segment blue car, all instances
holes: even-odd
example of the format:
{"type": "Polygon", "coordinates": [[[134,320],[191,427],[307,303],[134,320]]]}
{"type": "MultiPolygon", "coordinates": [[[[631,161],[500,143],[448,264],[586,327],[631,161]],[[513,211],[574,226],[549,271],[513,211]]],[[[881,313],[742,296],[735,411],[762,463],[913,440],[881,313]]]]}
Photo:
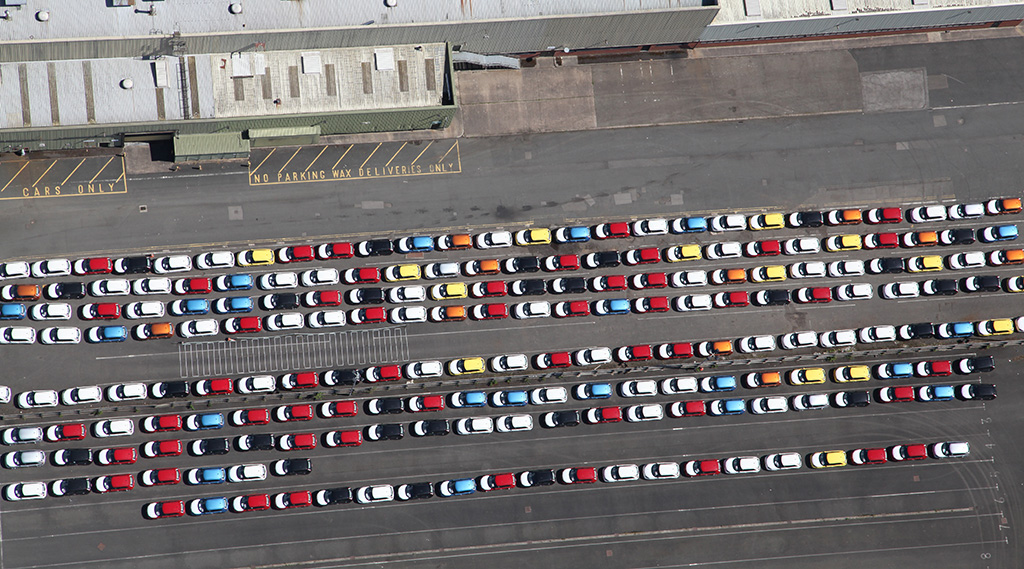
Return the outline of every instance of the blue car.
{"type": "Polygon", "coordinates": [[[394,247],[397,252],[402,253],[428,252],[433,251],[433,239],[428,236],[414,236],[395,240],[394,247]]]}
{"type": "Polygon", "coordinates": [[[913,366],[909,363],[899,362],[881,364],[876,367],[876,376],[880,379],[898,379],[909,378],[913,376],[913,366]]]}
{"type": "Polygon", "coordinates": [[[202,498],[189,501],[187,505],[188,514],[195,516],[210,514],[224,513],[228,511],[228,502],[226,498],[222,497],[212,497],[208,498],[202,498]]]}
{"type": "Polygon", "coordinates": [[[216,290],[221,291],[231,291],[248,290],[253,287],[254,281],[253,277],[248,274],[236,274],[232,275],[224,275],[216,278],[213,283],[216,290]]]}
{"type": "Polygon", "coordinates": [[[201,414],[196,414],[186,417],[184,424],[185,429],[192,431],[201,430],[221,429],[224,425],[224,418],[222,413],[203,413],[201,414]]]}
{"type": "Polygon", "coordinates": [[[737,382],[735,376],[712,376],[703,378],[700,381],[700,390],[703,392],[716,392],[731,391],[736,389],[737,382]]]}
{"type": "Polygon", "coordinates": [[[950,385],[930,385],[919,387],[918,394],[918,401],[948,401],[954,399],[954,388],[950,385]]]}
{"type": "Polygon", "coordinates": [[[437,493],[441,497],[449,497],[459,495],[466,495],[476,493],[476,482],[472,479],[468,478],[466,479],[449,480],[439,483],[437,493]]]}
{"type": "Polygon", "coordinates": [[[127,337],[127,328],[124,326],[98,326],[89,329],[87,333],[87,341],[94,343],[121,342],[125,341],[127,337]]]}
{"type": "Polygon", "coordinates": [[[26,314],[26,308],[24,304],[0,304],[0,320],[20,320],[25,318],[26,314]]]}
{"type": "Polygon", "coordinates": [[[610,397],[612,393],[611,385],[607,383],[589,383],[579,385],[575,387],[573,392],[575,398],[580,400],[601,399],[605,399],[610,397]]]}
{"type": "Polygon", "coordinates": [[[591,239],[591,231],[589,227],[581,226],[559,228],[554,232],[554,240],[559,243],[573,243],[586,242],[591,239]]]}
{"type": "Polygon", "coordinates": [[[962,338],[971,337],[974,332],[974,328],[971,322],[956,322],[940,324],[936,328],[936,336],[946,339],[951,338],[962,338]]]}
{"type": "Polygon", "coordinates": [[[979,231],[978,239],[983,242],[990,242],[1014,240],[1018,238],[1018,230],[1016,225],[1002,225],[985,228],[979,231]]]}
{"type": "Polygon", "coordinates": [[[743,414],[745,410],[744,400],[739,399],[712,400],[708,405],[708,413],[711,415],[734,415],[743,414]]]}
{"type": "Polygon", "coordinates": [[[485,393],[481,391],[473,391],[471,392],[455,392],[451,394],[449,404],[452,407],[458,408],[465,407],[482,407],[486,405],[487,401],[487,397],[485,393]]]}
{"type": "Polygon", "coordinates": [[[186,473],[185,479],[186,483],[193,485],[218,484],[226,482],[226,472],[224,468],[216,467],[206,467],[204,468],[197,468],[190,470],[186,473]]]}
{"type": "Polygon", "coordinates": [[[254,300],[250,297],[228,297],[215,300],[213,307],[214,312],[221,314],[236,313],[247,313],[252,311],[254,307],[254,300]]]}
{"type": "Polygon", "coordinates": [[[528,397],[526,391],[499,391],[491,394],[491,406],[498,407],[525,406],[528,402],[528,397]]]}
{"type": "Polygon", "coordinates": [[[184,299],[174,301],[169,304],[168,309],[171,314],[176,316],[193,315],[200,315],[207,314],[210,309],[210,303],[205,299],[184,299]]]}
{"type": "Polygon", "coordinates": [[[673,220],[670,225],[671,232],[676,234],[687,233],[706,232],[708,228],[707,221],[704,217],[689,217],[687,218],[681,218],[673,220]]]}
{"type": "Polygon", "coordinates": [[[592,313],[596,315],[621,315],[630,313],[630,305],[628,300],[624,299],[606,299],[595,302],[592,308],[592,313]]]}

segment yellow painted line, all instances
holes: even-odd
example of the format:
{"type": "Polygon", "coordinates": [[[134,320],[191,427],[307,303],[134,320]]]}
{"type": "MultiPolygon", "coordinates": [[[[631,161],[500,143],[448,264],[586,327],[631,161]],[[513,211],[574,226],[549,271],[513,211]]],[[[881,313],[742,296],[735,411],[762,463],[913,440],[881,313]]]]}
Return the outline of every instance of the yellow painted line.
{"type": "Polygon", "coordinates": [[[369,160],[381,146],[384,143],[378,143],[377,147],[373,150],[363,163],[360,165],[359,169],[361,170],[369,160]]]}
{"type": "Polygon", "coordinates": [[[291,161],[302,149],[300,146],[279,170],[278,173],[279,173],[285,169],[291,161]]]}
{"type": "Polygon", "coordinates": [[[456,141],[453,145],[437,162],[437,163],[441,163],[447,156],[450,152],[458,146],[458,141],[456,141]]]}
{"type": "Polygon", "coordinates": [[[112,156],[103,166],[89,182],[91,184],[102,172],[106,167],[114,158],[114,156],[112,156]]]}
{"type": "Polygon", "coordinates": [[[31,184],[32,187],[37,186],[39,182],[49,171],[56,164],[58,160],[54,160],[33,184],[31,184]]]}
{"type": "Polygon", "coordinates": [[[67,182],[70,178],[79,168],[86,160],[87,159],[82,159],[78,164],[67,177],[62,181],[60,185],[62,186],[67,183],[67,182]]]}
{"type": "Polygon", "coordinates": [[[401,147],[396,152],[388,161],[385,165],[384,167],[387,168],[394,159],[401,151],[407,143],[408,142],[403,142],[401,147]]]}
{"type": "Polygon", "coordinates": [[[250,171],[250,174],[254,172],[260,168],[276,151],[275,147],[271,152],[267,154],[267,155],[256,167],[256,168],[250,171]]]}
{"type": "Polygon", "coordinates": [[[126,166],[126,162],[123,154],[121,157],[121,164],[122,170],[121,179],[123,180],[123,184],[124,192],[127,193],[127,187],[126,166]]]}
{"type": "Polygon", "coordinates": [[[415,164],[418,160],[426,151],[433,143],[433,141],[429,141],[428,143],[416,158],[412,161],[410,165],[411,165],[415,164]]]}
{"type": "Polygon", "coordinates": [[[349,146],[338,160],[332,167],[331,170],[334,170],[338,165],[345,157],[348,153],[354,146],[354,143],[353,145],[349,145],[349,146]]]}
{"type": "Polygon", "coordinates": [[[308,171],[324,152],[324,151],[329,147],[325,146],[309,165],[304,171],[308,171]]]}
{"type": "Polygon", "coordinates": [[[21,172],[29,163],[27,160],[23,165],[18,171],[8,182],[0,191],[1,192],[5,191],[8,186],[14,181],[21,172]]]}

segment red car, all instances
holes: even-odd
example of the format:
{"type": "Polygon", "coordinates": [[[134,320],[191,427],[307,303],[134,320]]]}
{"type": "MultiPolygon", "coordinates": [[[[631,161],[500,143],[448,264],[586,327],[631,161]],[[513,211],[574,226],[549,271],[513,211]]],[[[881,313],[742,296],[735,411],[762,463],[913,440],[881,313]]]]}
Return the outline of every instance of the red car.
{"type": "Polygon", "coordinates": [[[923,444],[910,444],[906,445],[895,445],[889,449],[892,460],[896,461],[909,460],[921,460],[927,458],[927,446],[923,444]]]}
{"type": "Polygon", "coordinates": [[[899,236],[895,233],[866,234],[863,239],[863,245],[865,249],[889,249],[898,247],[899,243],[899,236]]]}
{"type": "Polygon", "coordinates": [[[669,310],[669,301],[667,297],[661,296],[656,297],[637,298],[633,302],[633,311],[638,314],[658,312],[665,312],[669,310]]]}
{"type": "Polygon", "coordinates": [[[875,449],[858,449],[848,452],[849,456],[852,463],[857,465],[874,464],[883,464],[887,462],[887,456],[886,449],[881,448],[875,449]]]}
{"type": "Polygon", "coordinates": [[[180,481],[180,470],[176,468],[169,468],[165,469],[161,469],[147,470],[140,473],[139,478],[140,483],[145,486],[166,485],[178,484],[180,481]]]}
{"type": "Polygon", "coordinates": [[[86,432],[84,424],[79,423],[77,424],[70,424],[54,425],[47,428],[45,432],[45,437],[48,442],[56,442],[76,440],[81,440],[85,438],[86,432]]]}
{"type": "Polygon", "coordinates": [[[136,463],[138,456],[135,447],[119,447],[115,448],[102,449],[96,452],[95,457],[95,463],[99,465],[127,465],[136,463]]]}
{"type": "Polygon", "coordinates": [[[781,254],[781,248],[778,240],[765,240],[767,241],[751,242],[746,245],[746,252],[747,256],[754,257],[773,256],[781,254]]]}
{"type": "Polygon", "coordinates": [[[316,372],[301,372],[299,373],[293,373],[285,374],[280,377],[280,382],[281,388],[286,390],[309,389],[318,387],[318,381],[316,372]]]}
{"type": "Polygon", "coordinates": [[[926,361],[918,362],[915,366],[915,374],[919,377],[932,377],[947,376],[952,374],[952,368],[950,360],[937,360],[935,361],[926,361]]]}
{"type": "Polygon", "coordinates": [[[901,208],[879,208],[869,209],[864,211],[864,220],[869,224],[899,223],[903,221],[903,216],[901,208]]]}
{"type": "Polygon", "coordinates": [[[305,307],[311,307],[338,306],[342,304],[342,292],[335,290],[321,290],[307,293],[302,296],[305,307]]]}
{"type": "Polygon", "coordinates": [[[367,307],[369,308],[355,309],[351,310],[349,314],[349,322],[353,324],[380,323],[387,320],[387,312],[385,308],[381,307],[367,307]]]}
{"type": "Polygon", "coordinates": [[[506,305],[502,303],[478,305],[472,307],[470,311],[470,316],[475,320],[484,320],[503,319],[508,317],[508,310],[506,305]]]}
{"type": "Polygon", "coordinates": [[[305,262],[315,260],[314,251],[312,246],[305,245],[301,246],[284,247],[278,250],[277,255],[279,263],[305,262]]]}
{"type": "Polygon", "coordinates": [[[663,288],[667,287],[668,283],[667,278],[665,273],[647,273],[634,275],[631,279],[632,288],[636,290],[663,288]]]}
{"type": "Polygon", "coordinates": [[[113,268],[110,258],[86,258],[78,261],[74,263],[73,267],[75,275],[84,275],[107,274],[111,273],[113,268]]]}
{"type": "Polygon", "coordinates": [[[516,486],[514,473],[501,473],[500,474],[484,475],[477,479],[479,491],[485,492],[493,490],[510,489],[516,486]]]}
{"type": "Polygon", "coordinates": [[[390,381],[398,380],[402,378],[402,373],[401,366],[397,365],[387,365],[385,366],[377,366],[364,369],[364,375],[367,382],[390,381]]]}
{"type": "Polygon", "coordinates": [[[277,438],[277,443],[278,449],[283,451],[298,450],[311,450],[315,448],[317,443],[317,437],[311,433],[300,433],[296,434],[283,435],[277,438]]]}
{"type": "Polygon", "coordinates": [[[180,456],[182,453],[183,446],[180,440],[163,440],[159,441],[151,441],[143,444],[141,448],[143,456],[149,458],[180,456]]]}
{"type": "Polygon", "coordinates": [[[325,445],[329,447],[349,447],[360,446],[362,442],[362,429],[356,429],[354,430],[333,431],[325,433],[325,445]]]}
{"type": "Polygon", "coordinates": [[[670,343],[658,345],[656,349],[656,356],[660,359],[678,359],[689,358],[693,356],[692,344],[687,341],[682,343],[670,343]]]}
{"type": "Polygon", "coordinates": [[[149,504],[146,508],[146,517],[153,519],[170,518],[183,516],[185,512],[185,508],[184,501],[178,500],[179,501],[156,502],[149,504]]]}
{"type": "Polygon", "coordinates": [[[366,268],[355,268],[346,270],[342,274],[342,280],[348,284],[370,284],[379,282],[380,277],[378,268],[364,267],[366,268]]]}
{"type": "Polygon", "coordinates": [[[717,460],[696,460],[685,463],[684,471],[688,477],[715,475],[720,473],[720,462],[717,460]]]}
{"type": "Polygon", "coordinates": [[[351,243],[343,242],[339,242],[320,245],[317,249],[317,254],[318,258],[323,260],[334,259],[345,259],[353,257],[354,251],[351,243]]]}
{"type": "Polygon", "coordinates": [[[622,412],[620,407],[603,407],[591,409],[585,412],[585,420],[589,423],[593,424],[618,422],[622,421],[622,412]]]}
{"type": "Polygon", "coordinates": [[[270,422],[270,413],[268,409],[254,409],[240,410],[230,413],[230,419],[231,423],[236,426],[242,426],[265,425],[270,422]]]}
{"type": "Polygon", "coordinates": [[[657,263],[661,261],[661,257],[659,249],[654,246],[649,248],[635,249],[626,252],[622,257],[626,265],[636,265],[657,263]]]}
{"type": "Polygon", "coordinates": [[[606,223],[597,225],[593,227],[592,234],[594,238],[599,240],[613,238],[626,238],[631,236],[629,224],[624,222],[617,222],[613,223],[606,223]]]}
{"type": "Polygon", "coordinates": [[[568,301],[555,303],[552,307],[552,312],[554,316],[560,318],[569,317],[586,316],[590,315],[589,305],[587,301],[568,301]]]}
{"type": "Polygon", "coordinates": [[[251,316],[246,317],[237,317],[226,319],[223,327],[225,332],[229,334],[248,333],[257,333],[263,330],[260,317],[251,316]]]}
{"type": "Polygon", "coordinates": [[[274,419],[279,422],[306,421],[313,419],[313,406],[310,404],[301,404],[297,405],[286,405],[277,407],[274,412],[274,419]]]}
{"type": "Polygon", "coordinates": [[[115,474],[117,475],[102,476],[95,479],[93,483],[93,488],[100,493],[123,491],[133,490],[134,486],[134,477],[130,474],[115,474]]]}
{"type": "Polygon", "coordinates": [[[116,319],[120,317],[120,306],[115,303],[92,303],[82,306],[82,318],[86,320],[103,320],[116,319]]]}
{"type": "Polygon", "coordinates": [[[469,295],[474,298],[481,298],[507,296],[507,284],[503,281],[486,281],[484,282],[474,283],[470,288],[469,295]]]}
{"type": "Polygon", "coordinates": [[[251,511],[260,511],[269,509],[270,505],[270,499],[268,494],[258,494],[256,495],[247,495],[237,496],[231,499],[230,504],[231,510],[237,513],[251,511]]]}
{"type": "Polygon", "coordinates": [[[577,255],[558,255],[546,257],[542,261],[542,265],[546,271],[554,272],[554,271],[577,270],[580,268],[579,259],[577,255]]]}
{"type": "Polygon", "coordinates": [[[320,404],[320,415],[325,418],[344,417],[356,416],[358,412],[358,404],[354,401],[334,401],[320,404]]]}
{"type": "Polygon", "coordinates": [[[312,503],[310,491],[298,491],[276,494],[273,498],[273,505],[275,509],[286,509],[300,507],[309,507],[312,503]]]}
{"type": "Polygon", "coordinates": [[[559,471],[559,479],[564,484],[593,483],[597,481],[597,476],[596,469],[592,467],[578,467],[574,468],[566,468],[559,471]]]}
{"type": "Polygon", "coordinates": [[[212,292],[212,286],[211,279],[207,278],[187,278],[177,280],[174,284],[174,293],[179,295],[202,294],[207,294],[212,292]]]}
{"type": "Polygon", "coordinates": [[[632,362],[649,360],[653,358],[653,351],[651,346],[647,345],[636,345],[632,346],[626,346],[618,348],[615,352],[615,358],[621,362],[632,362]]]}
{"type": "Polygon", "coordinates": [[[590,287],[593,292],[618,291],[626,290],[627,286],[627,282],[625,276],[621,275],[608,275],[593,278],[590,283],[590,287]]]}
{"type": "Polygon", "coordinates": [[[182,420],[180,415],[161,415],[159,416],[151,416],[142,420],[141,425],[143,431],[152,433],[155,432],[180,431],[182,427],[182,420]]]}
{"type": "Polygon", "coordinates": [[[831,302],[832,298],[832,289],[825,287],[806,287],[795,290],[793,294],[794,300],[799,303],[824,303],[831,302]]]}
{"type": "Polygon", "coordinates": [[[915,395],[914,388],[910,386],[894,386],[882,388],[876,390],[876,398],[880,403],[897,402],[909,402],[915,400],[915,395]]]}
{"type": "Polygon", "coordinates": [[[411,412],[434,411],[440,411],[445,409],[444,396],[440,395],[427,395],[425,396],[416,396],[412,397],[407,400],[407,409],[411,412]]]}
{"type": "Polygon", "coordinates": [[[560,368],[570,367],[572,364],[571,355],[567,352],[553,352],[555,353],[540,354],[535,357],[535,366],[537,369],[560,368]]]}
{"type": "Polygon", "coordinates": [[[675,402],[668,405],[668,414],[673,417],[687,417],[702,416],[706,414],[706,405],[705,401],[695,400],[675,402]]]}
{"type": "Polygon", "coordinates": [[[199,380],[194,384],[193,391],[196,394],[202,396],[208,396],[227,395],[233,393],[233,386],[231,378],[215,378],[213,379],[199,380]]]}
{"type": "Polygon", "coordinates": [[[748,293],[744,291],[735,291],[733,292],[723,292],[716,294],[713,298],[714,306],[717,308],[740,307],[744,307],[749,305],[748,293]]]}

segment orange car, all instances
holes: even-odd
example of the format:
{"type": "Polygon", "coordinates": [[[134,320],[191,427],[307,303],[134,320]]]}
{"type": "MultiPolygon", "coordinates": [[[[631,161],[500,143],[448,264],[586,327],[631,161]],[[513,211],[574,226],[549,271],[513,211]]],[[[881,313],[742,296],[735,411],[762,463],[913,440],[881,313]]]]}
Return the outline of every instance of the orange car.
{"type": "Polygon", "coordinates": [[[21,284],[23,285],[8,285],[0,288],[0,299],[7,301],[34,301],[39,299],[41,292],[39,285],[21,284]]]}

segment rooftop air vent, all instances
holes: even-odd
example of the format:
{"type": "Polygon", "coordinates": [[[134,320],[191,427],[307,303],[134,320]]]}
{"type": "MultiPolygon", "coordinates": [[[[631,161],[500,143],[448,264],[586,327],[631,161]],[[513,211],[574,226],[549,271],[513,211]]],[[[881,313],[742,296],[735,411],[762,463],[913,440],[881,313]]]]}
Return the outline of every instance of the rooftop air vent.
{"type": "Polygon", "coordinates": [[[120,86],[122,89],[129,90],[134,87],[134,81],[130,78],[125,78],[120,81],[120,86]]]}
{"type": "Polygon", "coordinates": [[[242,4],[237,2],[229,5],[229,13],[236,15],[241,14],[243,10],[242,8],[242,4]]]}
{"type": "Polygon", "coordinates": [[[45,22],[49,20],[50,16],[49,12],[47,11],[38,11],[35,15],[36,19],[41,22],[45,22]]]}

